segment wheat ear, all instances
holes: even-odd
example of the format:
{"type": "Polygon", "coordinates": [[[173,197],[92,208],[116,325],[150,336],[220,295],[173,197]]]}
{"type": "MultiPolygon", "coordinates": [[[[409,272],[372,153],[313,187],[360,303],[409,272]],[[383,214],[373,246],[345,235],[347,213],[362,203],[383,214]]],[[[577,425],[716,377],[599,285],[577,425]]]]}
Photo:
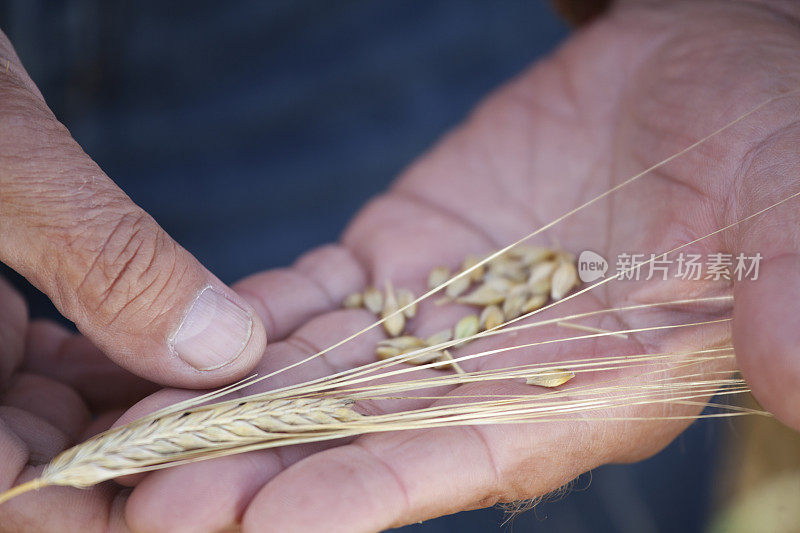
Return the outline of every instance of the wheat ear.
{"type": "Polygon", "coordinates": [[[50,485],[64,485],[84,488],[118,476],[138,472],[145,468],[187,460],[197,455],[216,451],[229,450],[254,443],[281,439],[287,436],[324,432],[347,422],[356,421],[363,416],[350,408],[347,400],[331,397],[321,398],[302,398],[249,401],[230,401],[156,418],[148,417],[105,432],[58,455],[45,469],[40,478],[1,496],[0,503],[22,492],[50,485]]]}

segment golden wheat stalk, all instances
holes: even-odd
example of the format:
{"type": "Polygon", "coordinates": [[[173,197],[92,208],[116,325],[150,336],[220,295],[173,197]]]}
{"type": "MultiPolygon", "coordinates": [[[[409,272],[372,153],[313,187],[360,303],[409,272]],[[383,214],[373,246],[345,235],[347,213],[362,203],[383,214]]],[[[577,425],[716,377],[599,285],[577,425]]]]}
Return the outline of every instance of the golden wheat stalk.
{"type": "MultiPolygon", "coordinates": [[[[355,399],[390,399],[406,389],[442,385],[424,380],[398,383],[394,389],[387,385],[381,390],[356,392],[345,398],[331,396],[266,399],[262,395],[197,407],[160,416],[150,416],[107,431],[58,455],[45,469],[40,478],[14,488],[0,496],[0,503],[26,491],[52,485],[59,485],[85,488],[113,478],[206,459],[288,444],[318,441],[367,433],[473,424],[527,423],[561,420],[572,414],[589,411],[607,411],[614,408],[662,403],[679,403],[697,400],[716,394],[734,394],[748,391],[743,380],[729,377],[708,378],[707,373],[687,376],[706,378],[681,380],[679,376],[668,376],[649,383],[580,387],[536,395],[495,396],[487,397],[471,395],[452,397],[470,400],[465,402],[378,415],[364,416],[350,407],[355,399]]],[[[482,373],[478,376],[450,377],[451,383],[465,382],[469,380],[531,378],[531,370],[509,371],[497,370],[482,373]]],[[[540,376],[557,370],[538,371],[540,376]]],[[[738,414],[737,410],[731,406],[731,414],[738,414]]]]}
{"type": "MultiPolygon", "coordinates": [[[[40,478],[29,484],[30,488],[52,485],[87,487],[109,479],[191,459],[208,451],[234,450],[239,447],[259,442],[278,441],[282,438],[327,431],[343,423],[360,419],[361,415],[351,409],[348,401],[327,397],[226,402],[156,417],[147,417],[107,431],[63,452],[47,465],[40,478]]],[[[14,494],[0,495],[1,502],[14,494]]]]}
{"type": "MultiPolygon", "coordinates": [[[[563,372],[559,364],[538,364],[384,384],[347,390],[323,392],[321,396],[309,396],[269,398],[269,393],[255,394],[244,398],[178,410],[165,410],[102,433],[58,455],[44,470],[40,478],[13,488],[0,496],[0,503],[24,492],[50,485],[87,487],[113,478],[206,459],[288,444],[320,441],[367,433],[473,424],[527,423],[560,420],[578,412],[603,411],[626,406],[697,401],[715,394],[734,394],[748,391],[743,380],[729,377],[730,372],[684,374],[659,377],[648,383],[621,383],[619,379],[589,386],[580,386],[531,395],[458,395],[451,398],[468,400],[460,403],[368,416],[354,410],[352,404],[363,399],[382,400],[407,397],[399,394],[411,390],[497,379],[537,380],[537,384],[563,372]]],[[[689,367],[733,357],[729,347],[682,354],[648,354],[577,360],[571,366],[578,372],[596,372],[647,365],[652,369],[643,376],[663,373],[665,368],[689,367]]],[[[731,414],[741,414],[731,407],[731,414]]]]}

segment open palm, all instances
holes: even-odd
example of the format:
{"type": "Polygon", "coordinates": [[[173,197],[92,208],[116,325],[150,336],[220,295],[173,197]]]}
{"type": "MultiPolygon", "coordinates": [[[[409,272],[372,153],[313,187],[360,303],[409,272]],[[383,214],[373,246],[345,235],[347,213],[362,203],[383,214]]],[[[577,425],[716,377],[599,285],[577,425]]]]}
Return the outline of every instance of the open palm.
{"type": "MultiPolygon", "coordinates": [[[[471,118],[407,170],[391,190],[368,205],[351,224],[340,243],[310,252],[289,269],[256,274],[234,286],[260,313],[271,342],[257,371],[263,375],[305,358],[374,322],[368,311],[338,309],[345,294],[388,280],[421,294],[429,269],[440,264],[456,267],[465,255],[487,253],[514,241],[682,149],[772,97],[798,87],[800,39],[789,19],[759,8],[722,2],[685,2],[658,9],[626,5],[573,38],[557,54],[528,71],[489,98],[471,118]]],[[[245,530],[372,531],[452,512],[541,495],[589,469],[608,462],[638,460],[657,452],[685,427],[685,421],[599,423],[577,417],[569,422],[449,428],[367,435],[348,442],[266,450],[159,471],[137,480],[132,493],[109,487],[80,491],[55,487],[11,501],[3,512],[11,527],[57,528],[66,513],[72,529],[111,528],[157,531],[217,531],[241,522],[245,530]],[[36,511],[44,505],[55,511],[48,525],[36,511]]],[[[798,184],[796,109],[800,98],[785,97],[707,142],[536,237],[574,252],[591,249],[612,260],[621,252],[660,253],[708,234],[796,192],[798,184]]],[[[509,352],[463,363],[468,370],[524,363],[701,348],[735,341],[740,364],[764,405],[795,426],[800,420],[784,407],[798,400],[795,386],[800,373],[790,348],[797,328],[786,328],[784,312],[799,297],[797,212],[788,203],[763,216],[694,244],[692,252],[761,253],[765,258],[758,283],[736,285],[735,325],[574,341],[509,352]]],[[[26,375],[18,377],[11,405],[24,416],[40,418],[66,438],[55,440],[44,430],[23,435],[9,424],[2,438],[23,450],[8,469],[20,469],[28,460],[25,449],[42,458],[89,431],[87,409],[65,385],[31,375],[46,372],[64,353],[43,339],[65,335],[44,324],[24,325],[20,319],[15,331],[28,331],[26,375]],[[59,415],[22,401],[27,387],[47,387],[67,398],[59,415]]],[[[614,281],[544,312],[542,318],[635,304],[731,293],[730,283],[673,281],[614,281]]],[[[371,362],[382,331],[376,327],[335,350],[260,384],[266,390],[371,362]]],[[[612,330],[680,323],[725,315],[725,308],[687,308],[606,315],[590,324],[612,330]]],[[[94,420],[93,431],[112,420],[104,400],[134,397],[147,386],[123,375],[94,352],[84,358],[124,383],[90,399],[105,416],[94,420]]],[[[426,302],[408,327],[421,337],[451,325],[467,310],[426,302]]],[[[456,353],[570,336],[575,332],[554,326],[478,341],[456,353]]],[[[522,383],[497,382],[433,391],[442,394],[527,394],[533,391],[522,383]]],[[[145,399],[123,417],[126,421],[193,393],[167,388],[145,399]]],[[[629,416],[664,415],[663,406],[626,411],[629,416]]],[[[78,375],[66,383],[89,394],[78,375]]],[[[34,476],[39,467],[27,466],[19,480],[34,476]]],[[[578,384],[607,375],[576,377],[578,384]]],[[[422,400],[407,402],[402,407],[424,405],[422,400]]]]}

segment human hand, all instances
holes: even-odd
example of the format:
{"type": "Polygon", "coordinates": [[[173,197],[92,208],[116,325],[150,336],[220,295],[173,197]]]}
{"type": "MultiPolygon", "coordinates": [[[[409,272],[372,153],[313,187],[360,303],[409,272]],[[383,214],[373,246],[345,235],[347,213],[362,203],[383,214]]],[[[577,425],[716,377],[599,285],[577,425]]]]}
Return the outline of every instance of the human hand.
{"type": "MultiPolygon", "coordinates": [[[[0,258],[50,297],[58,309],[86,335],[84,339],[48,322],[29,323],[24,301],[0,279],[0,448],[4,457],[0,465],[0,485],[11,486],[24,466],[44,462],[58,449],[82,439],[119,416],[120,410],[154,389],[154,385],[129,374],[108,359],[157,383],[186,387],[214,386],[231,381],[249,371],[264,352],[265,336],[262,324],[247,302],[223,284],[174,241],[152,219],[125,196],[76,143],[48,109],[38,90],[25,72],[6,37],[0,31],[0,258]]],[[[40,508],[21,514],[0,510],[0,530],[81,529],[77,524],[94,525],[97,515],[88,522],[62,520],[76,502],[91,501],[81,497],[56,499],[45,514],[40,508]]]]}
{"type": "MultiPolygon", "coordinates": [[[[292,270],[255,275],[237,286],[263,317],[273,341],[258,369],[261,375],[286,366],[370,324],[373,317],[362,311],[333,310],[347,292],[387,279],[419,291],[429,269],[439,263],[455,265],[467,254],[497,249],[683,148],[778,93],[797,88],[795,29],[790,22],[758,7],[717,2],[673,2],[662,8],[623,3],[613,14],[579,34],[554,56],[497,93],[465,124],[406,172],[391,192],[372,203],[349,228],[341,246],[311,253],[292,270]]],[[[569,422],[528,425],[467,427],[368,435],[341,446],[292,447],[229,457],[153,473],[138,484],[128,500],[97,500],[94,515],[111,516],[119,526],[122,514],[134,530],[218,530],[241,521],[245,529],[371,531],[465,509],[541,495],[601,463],[638,460],[655,453],[684,428],[686,421],[594,422],[577,418],[569,422]]],[[[619,251],[664,251],[711,232],[797,191],[796,129],[792,125],[798,98],[785,98],[600,204],[554,228],[553,236],[568,250],[592,249],[612,258],[619,251]]],[[[718,328],[695,335],[636,335],[627,340],[563,343],[555,350],[526,350],[472,363],[477,366],[631,353],[649,353],[735,341],[740,364],[763,404],[796,428],[800,423],[788,407],[797,404],[796,384],[799,370],[793,365],[795,318],[786,312],[797,299],[797,215],[787,203],[758,219],[701,242],[701,251],[763,253],[761,280],[733,286],[736,297],[734,331],[718,328]]],[[[559,315],[627,304],[718,294],[720,284],[675,282],[628,285],[613,282],[555,308],[559,315]]],[[[374,330],[320,358],[277,376],[266,386],[273,387],[371,361],[380,332],[374,330]]],[[[693,312],[683,310],[612,317],[597,325],[610,329],[685,322],[693,312]]],[[[423,306],[411,327],[423,335],[452,323],[464,310],[423,306]]],[[[141,403],[126,420],[186,396],[184,391],[166,390],[141,403]]],[[[539,331],[512,339],[475,342],[469,351],[501,341],[513,346],[549,333],[539,331]]],[[[458,394],[498,393],[496,386],[474,384],[456,389],[458,394]]],[[[30,495],[9,503],[23,514],[42,495],[30,495]]],[[[640,407],[625,412],[632,417],[665,413],[640,407]]],[[[518,392],[517,385],[504,383],[500,392],[518,392]]]]}
{"type": "Polygon", "coordinates": [[[113,361],[152,381],[172,386],[193,387],[220,385],[249,372],[263,352],[265,342],[264,329],[247,303],[215,277],[184,249],[173,241],[150,216],[133,203],[91,160],[49,110],[37,88],[25,72],[5,35],[0,32],[0,260],[27,278],[53,301],[56,307],[113,361]]]}

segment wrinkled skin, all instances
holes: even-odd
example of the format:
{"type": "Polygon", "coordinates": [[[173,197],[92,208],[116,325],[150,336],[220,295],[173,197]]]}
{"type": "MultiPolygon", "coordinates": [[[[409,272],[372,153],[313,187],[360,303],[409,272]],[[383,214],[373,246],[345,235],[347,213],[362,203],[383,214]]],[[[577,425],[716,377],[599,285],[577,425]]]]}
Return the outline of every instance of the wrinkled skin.
{"type": "MultiPolygon", "coordinates": [[[[759,5],[720,2],[665,2],[661,7],[623,3],[602,20],[577,33],[561,49],[491,95],[468,120],[410,167],[390,190],[361,211],[338,244],[311,251],[289,269],[259,273],[233,286],[259,312],[271,341],[257,370],[260,374],[279,369],[372,323],[367,311],[337,309],[345,294],[389,278],[420,293],[428,270],[439,263],[454,266],[468,253],[482,253],[505,245],[690,144],[779,93],[800,88],[800,32],[791,15],[759,5]]],[[[372,531],[462,510],[541,495],[600,464],[640,460],[661,450],[685,427],[686,421],[596,422],[586,415],[568,421],[528,425],[465,427],[368,435],[351,441],[269,450],[184,466],[129,480],[133,491],[109,483],[89,491],[53,487],[17,498],[0,509],[0,527],[5,531],[72,530],[215,531],[240,523],[245,531],[372,531]]],[[[621,251],[661,252],[725,226],[800,190],[797,122],[800,92],[775,102],[701,146],[555,227],[540,242],[557,242],[572,252],[589,248],[611,258],[621,251]]],[[[735,284],[734,324],[612,339],[563,343],[464,364],[471,368],[606,355],[648,353],[735,342],[739,364],[763,405],[792,427],[799,428],[800,360],[797,353],[800,250],[797,202],[788,202],[759,217],[693,245],[694,252],[759,252],[765,257],[758,282],[735,284]]],[[[5,393],[0,411],[0,487],[35,477],[41,463],[64,447],[112,423],[125,406],[148,391],[148,385],[107,361],[89,342],[45,322],[27,322],[23,302],[2,285],[0,343],[5,393]]],[[[615,282],[554,308],[547,317],[621,305],[730,293],[729,284],[672,282],[615,282]]],[[[380,330],[372,330],[340,349],[271,379],[264,388],[315,377],[370,361],[380,330]]],[[[724,316],[730,309],[695,307],[604,316],[594,324],[610,329],[681,323],[724,316]]],[[[412,331],[430,334],[453,322],[465,310],[426,305],[411,324],[412,331]]],[[[550,329],[476,343],[459,352],[576,334],[572,330],[550,329]]],[[[191,394],[168,388],[142,400],[122,418],[126,421],[191,394]]],[[[433,391],[437,394],[532,392],[525,384],[505,382],[433,391]]],[[[700,408],[652,406],[624,409],[626,417],[695,413],[700,408]]],[[[635,381],[642,369],[613,374],[635,381]]],[[[397,405],[368,404],[363,409],[397,409],[397,405]]],[[[580,375],[576,384],[610,377],[580,375]]],[[[403,407],[425,404],[408,400],[403,407]]]]}

